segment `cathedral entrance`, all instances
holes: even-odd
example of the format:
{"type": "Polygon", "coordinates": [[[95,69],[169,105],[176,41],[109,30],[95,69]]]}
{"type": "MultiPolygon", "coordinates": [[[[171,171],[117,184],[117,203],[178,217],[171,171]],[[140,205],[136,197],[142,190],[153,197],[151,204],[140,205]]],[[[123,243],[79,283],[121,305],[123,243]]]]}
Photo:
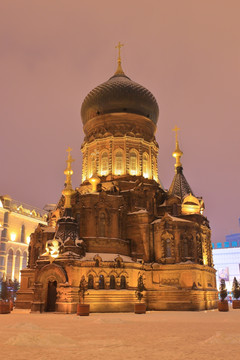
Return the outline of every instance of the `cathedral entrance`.
{"type": "Polygon", "coordinates": [[[47,302],[46,311],[49,312],[54,312],[55,310],[56,302],[56,298],[57,290],[56,292],[57,285],[57,281],[49,281],[48,284],[47,302]]]}

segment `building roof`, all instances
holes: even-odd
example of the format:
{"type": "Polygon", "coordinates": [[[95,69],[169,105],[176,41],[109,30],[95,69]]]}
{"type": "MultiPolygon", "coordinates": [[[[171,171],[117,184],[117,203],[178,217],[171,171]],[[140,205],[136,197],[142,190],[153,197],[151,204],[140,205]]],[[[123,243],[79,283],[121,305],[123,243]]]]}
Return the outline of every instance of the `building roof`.
{"type": "Polygon", "coordinates": [[[110,79],[93,89],[86,97],[83,102],[81,109],[81,113],[83,124],[84,124],[89,120],[99,115],[111,113],[120,113],[122,112],[138,114],[149,118],[156,124],[158,119],[159,109],[156,99],[150,91],[141,85],[133,81],[123,73],[115,73],[110,79]]]}
{"type": "Polygon", "coordinates": [[[178,196],[183,202],[184,197],[189,194],[190,194],[194,195],[192,190],[185,177],[183,173],[183,168],[181,167],[177,167],[175,176],[174,177],[172,183],[168,192],[168,194],[174,196],[178,196]]]}

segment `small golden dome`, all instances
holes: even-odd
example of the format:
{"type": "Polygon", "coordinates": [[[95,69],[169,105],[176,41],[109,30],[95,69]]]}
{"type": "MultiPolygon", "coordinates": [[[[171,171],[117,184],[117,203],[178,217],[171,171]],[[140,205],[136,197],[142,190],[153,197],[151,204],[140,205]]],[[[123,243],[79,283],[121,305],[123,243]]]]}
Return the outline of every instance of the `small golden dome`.
{"type": "Polygon", "coordinates": [[[96,173],[89,179],[90,184],[91,182],[92,187],[92,191],[95,192],[97,191],[97,186],[100,182],[100,179],[96,173]]]}
{"type": "Polygon", "coordinates": [[[188,215],[189,214],[200,214],[201,206],[199,201],[196,197],[191,194],[188,194],[184,199],[182,205],[182,214],[188,215]]]}

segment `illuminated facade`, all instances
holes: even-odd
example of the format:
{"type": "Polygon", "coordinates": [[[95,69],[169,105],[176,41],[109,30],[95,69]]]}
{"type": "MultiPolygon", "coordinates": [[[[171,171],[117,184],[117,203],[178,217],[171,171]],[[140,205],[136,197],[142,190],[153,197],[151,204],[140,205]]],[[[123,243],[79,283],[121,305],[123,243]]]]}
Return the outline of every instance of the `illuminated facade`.
{"type": "Polygon", "coordinates": [[[202,199],[195,197],[183,174],[183,169],[180,161],[182,153],[179,147],[176,129],[176,149],[173,154],[176,161],[174,178],[169,190],[165,190],[159,182],[157,161],[158,147],[155,137],[156,126],[159,112],[156,100],[149,90],[131,80],[123,72],[119,53],[117,71],[109,80],[98,86],[87,95],[82,105],[81,114],[85,136],[82,146],[83,161],[81,185],[73,190],[71,180],[72,171],[70,149],[65,172],[66,181],[62,196],[55,210],[50,215],[48,227],[39,226],[31,237],[28,269],[22,271],[22,280],[17,302],[18,307],[30,308],[34,311],[43,311],[76,312],[79,283],[83,276],[87,279],[89,291],[86,300],[90,305],[91,311],[132,311],[136,300],[135,293],[139,275],[143,278],[145,287],[144,298],[149,310],[202,310],[216,307],[217,297],[215,272],[212,261],[211,233],[208,221],[203,215],[204,205],[202,199]]]}
{"type": "MultiPolygon", "coordinates": [[[[212,243],[213,249],[213,256],[214,266],[217,272],[217,288],[219,289],[221,279],[225,280],[227,290],[231,293],[233,280],[235,276],[239,282],[240,278],[240,233],[233,233],[225,236],[225,242],[217,242],[216,246],[212,243]]],[[[239,226],[240,224],[240,217],[239,219],[239,226]]]]}
{"type": "Polygon", "coordinates": [[[13,280],[20,280],[20,271],[27,267],[28,248],[31,233],[34,232],[39,223],[43,225],[47,225],[47,213],[44,211],[27,205],[14,200],[7,196],[0,196],[0,222],[1,238],[0,245],[1,243],[0,256],[0,278],[5,278],[13,280]]]}

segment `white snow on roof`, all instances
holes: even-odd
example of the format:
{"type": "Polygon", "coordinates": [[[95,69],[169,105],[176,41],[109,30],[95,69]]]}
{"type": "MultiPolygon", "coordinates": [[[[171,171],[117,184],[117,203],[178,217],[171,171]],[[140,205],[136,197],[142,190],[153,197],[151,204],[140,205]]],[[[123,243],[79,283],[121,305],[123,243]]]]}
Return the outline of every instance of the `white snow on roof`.
{"type": "Polygon", "coordinates": [[[86,253],[85,257],[81,258],[81,260],[85,260],[94,261],[94,257],[96,256],[100,256],[103,262],[104,261],[113,261],[118,257],[120,256],[123,260],[125,262],[135,262],[128,256],[111,253],[86,253]]]}
{"type": "MultiPolygon", "coordinates": [[[[174,217],[170,215],[168,215],[169,219],[170,217],[172,221],[181,222],[186,222],[190,223],[193,222],[185,219],[184,219],[176,217],[174,217]]],[[[158,223],[162,221],[162,217],[161,219],[157,219],[152,222],[151,224],[158,223]]]]}
{"type": "Polygon", "coordinates": [[[128,215],[129,215],[132,214],[130,215],[135,214],[147,213],[149,212],[145,209],[140,209],[142,210],[139,210],[135,212],[129,212],[128,215]]]}
{"type": "Polygon", "coordinates": [[[193,222],[182,218],[174,217],[170,215],[168,216],[174,221],[188,222],[190,222],[188,223],[193,222]]]}

